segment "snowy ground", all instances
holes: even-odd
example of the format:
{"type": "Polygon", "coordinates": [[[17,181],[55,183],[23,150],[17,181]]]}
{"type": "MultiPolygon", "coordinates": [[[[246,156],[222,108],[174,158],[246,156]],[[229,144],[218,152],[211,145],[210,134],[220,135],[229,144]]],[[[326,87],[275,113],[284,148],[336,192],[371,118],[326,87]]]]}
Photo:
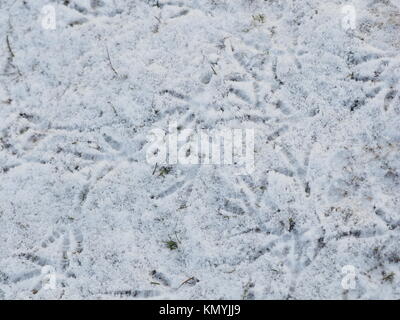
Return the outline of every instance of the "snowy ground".
{"type": "Polygon", "coordinates": [[[351,2],[336,0],[193,0],[187,1],[141,0],[0,0],[0,299],[129,299],[133,298],[176,299],[400,299],[400,0],[355,0],[351,2]],[[255,128],[255,171],[249,175],[236,175],[234,167],[213,165],[175,165],[155,168],[146,161],[147,135],[152,128],[166,128],[173,119],[183,128],[255,128]],[[42,8],[50,3],[56,11],[56,30],[44,28],[42,8]],[[344,22],[346,4],[355,8],[355,29],[344,22]],[[55,288],[46,283],[48,269],[56,278],[55,288]]]}

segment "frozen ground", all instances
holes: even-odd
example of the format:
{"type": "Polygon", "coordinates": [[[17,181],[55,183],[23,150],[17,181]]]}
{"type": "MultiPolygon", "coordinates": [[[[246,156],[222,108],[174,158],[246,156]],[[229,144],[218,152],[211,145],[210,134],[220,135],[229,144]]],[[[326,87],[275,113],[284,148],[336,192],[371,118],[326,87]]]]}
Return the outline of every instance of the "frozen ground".
{"type": "Polygon", "coordinates": [[[0,0],[0,299],[126,299],[137,298],[174,299],[400,299],[400,1],[396,0],[355,0],[351,2],[319,0],[195,0],[191,1],[119,0],[0,0]],[[165,128],[173,118],[184,128],[255,128],[255,172],[239,177],[230,166],[187,166],[155,167],[146,162],[147,133],[153,128],[165,128]],[[41,8],[49,3],[56,9],[56,30],[43,29],[41,8]],[[343,6],[352,4],[356,14],[355,29],[345,27],[343,6]],[[51,290],[42,273],[43,267],[56,274],[56,286],[51,290]],[[350,265],[356,276],[343,274],[342,267],[350,265]]]}

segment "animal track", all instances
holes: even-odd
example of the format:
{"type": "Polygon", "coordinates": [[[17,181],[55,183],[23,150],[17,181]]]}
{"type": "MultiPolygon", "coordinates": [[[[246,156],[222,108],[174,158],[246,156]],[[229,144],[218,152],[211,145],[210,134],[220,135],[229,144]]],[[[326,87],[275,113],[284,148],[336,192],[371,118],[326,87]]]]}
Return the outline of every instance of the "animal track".
{"type": "Polygon", "coordinates": [[[55,278],[57,283],[62,287],[66,287],[68,282],[68,278],[76,278],[76,274],[71,270],[71,266],[80,266],[81,263],[79,257],[83,250],[83,236],[79,229],[68,228],[60,228],[52,232],[41,244],[41,248],[38,248],[29,253],[22,253],[18,254],[19,258],[29,262],[35,266],[41,268],[26,273],[10,276],[10,282],[17,283],[32,279],[36,279],[36,284],[32,289],[32,294],[37,294],[42,288],[44,283],[43,279],[49,271],[55,278]],[[49,256],[48,250],[58,246],[59,250],[56,249],[56,254],[50,253],[50,258],[49,256]],[[48,269],[45,273],[42,271],[48,269]]]}
{"type": "Polygon", "coordinates": [[[181,282],[179,286],[175,287],[172,287],[171,282],[164,274],[156,270],[152,270],[149,274],[151,278],[151,284],[160,287],[160,290],[147,289],[147,290],[132,289],[120,290],[108,291],[102,294],[114,296],[119,297],[131,298],[142,299],[146,299],[148,298],[153,299],[162,298],[164,293],[171,293],[175,292],[185,285],[194,286],[200,281],[195,277],[191,277],[181,282]]]}
{"type": "Polygon", "coordinates": [[[349,54],[348,62],[354,71],[350,77],[356,81],[361,81],[370,84],[375,87],[365,94],[365,97],[361,97],[352,104],[351,111],[353,111],[363,105],[368,101],[373,101],[375,98],[384,111],[388,111],[392,105],[396,105],[396,100],[399,100],[398,90],[400,77],[398,76],[400,68],[399,56],[388,55],[377,50],[369,53],[363,52],[357,54],[353,53],[349,54]]]}

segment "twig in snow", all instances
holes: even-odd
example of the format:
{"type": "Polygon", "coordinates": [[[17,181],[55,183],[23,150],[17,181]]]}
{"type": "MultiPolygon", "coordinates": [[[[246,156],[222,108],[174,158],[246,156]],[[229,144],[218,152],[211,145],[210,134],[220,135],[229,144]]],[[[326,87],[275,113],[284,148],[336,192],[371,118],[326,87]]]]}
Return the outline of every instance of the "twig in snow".
{"type": "Polygon", "coordinates": [[[180,285],[177,289],[178,289],[184,285],[185,284],[192,282],[199,282],[199,280],[193,276],[194,277],[191,277],[182,282],[180,285]]]}
{"type": "Polygon", "coordinates": [[[6,37],[6,42],[8,50],[10,54],[10,57],[8,59],[8,64],[12,66],[17,70],[17,74],[20,76],[22,76],[22,75],[18,67],[13,63],[13,58],[14,60],[15,55],[13,51],[10,42],[8,34],[6,37]]]}
{"type": "Polygon", "coordinates": [[[11,58],[14,58],[15,56],[11,47],[9,39],[9,38],[8,34],[6,37],[6,41],[9,52],[10,52],[11,58]]]}
{"type": "Polygon", "coordinates": [[[156,171],[158,163],[156,163],[153,171],[152,175],[154,175],[156,171]]]}
{"type": "MultiPolygon", "coordinates": [[[[21,78],[22,76],[22,74],[19,69],[13,62],[15,55],[12,49],[12,47],[10,43],[9,35],[7,33],[6,38],[6,40],[7,48],[10,54],[10,56],[7,60],[9,66],[10,65],[16,69],[17,73],[21,78]]],[[[8,25],[9,23],[9,31],[10,33],[13,29],[13,28],[9,17],[8,25]]],[[[29,93],[29,89],[25,82],[25,85],[29,93]]],[[[5,71],[7,72],[8,66],[7,66],[5,71]]],[[[12,6],[17,2],[15,1],[12,6]]]]}
{"type": "Polygon", "coordinates": [[[117,116],[118,117],[119,116],[117,111],[114,106],[110,101],[109,103],[110,105],[113,110],[113,111],[116,117],[117,116]]]}
{"type": "Polygon", "coordinates": [[[216,71],[215,70],[211,64],[210,66],[214,74],[217,75],[216,71]]]}
{"type": "Polygon", "coordinates": [[[109,63],[112,70],[115,74],[117,76],[119,76],[118,72],[117,72],[113,66],[110,56],[109,51],[107,45],[105,46],[106,48],[106,50],[109,63]]]}

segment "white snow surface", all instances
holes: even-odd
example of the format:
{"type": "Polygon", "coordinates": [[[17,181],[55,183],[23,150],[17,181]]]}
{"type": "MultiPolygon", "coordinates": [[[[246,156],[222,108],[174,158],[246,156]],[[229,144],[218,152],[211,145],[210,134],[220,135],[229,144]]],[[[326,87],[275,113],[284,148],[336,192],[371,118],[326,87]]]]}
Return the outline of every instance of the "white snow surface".
{"type": "Polygon", "coordinates": [[[230,0],[141,0],[0,0],[0,299],[400,299],[400,0],[230,0]],[[169,121],[177,121],[182,128],[255,128],[255,172],[239,176],[231,166],[205,165],[174,165],[156,168],[145,161],[150,129],[167,128],[169,121]],[[41,24],[43,6],[51,4],[56,10],[56,30],[44,29],[41,24]],[[356,10],[356,29],[344,29],[342,7],[351,4],[356,10]],[[57,286],[50,290],[43,285],[42,269],[45,265],[56,271],[57,286]],[[355,287],[344,288],[342,267],[351,265],[356,269],[355,287]]]}

